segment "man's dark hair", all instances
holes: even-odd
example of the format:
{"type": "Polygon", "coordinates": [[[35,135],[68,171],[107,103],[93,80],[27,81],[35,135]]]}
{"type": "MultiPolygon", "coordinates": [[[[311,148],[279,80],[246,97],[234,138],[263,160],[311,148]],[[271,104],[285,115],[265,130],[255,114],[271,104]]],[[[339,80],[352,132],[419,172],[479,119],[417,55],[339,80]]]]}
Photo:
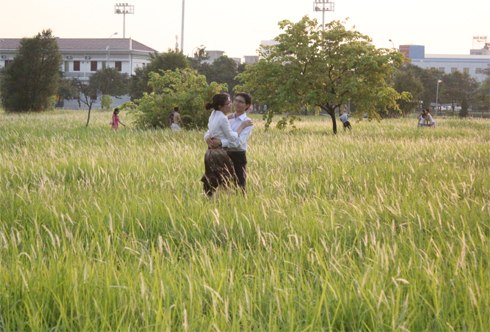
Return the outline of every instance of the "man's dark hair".
{"type": "Polygon", "coordinates": [[[245,102],[247,105],[251,105],[252,103],[252,98],[250,94],[244,92],[240,92],[235,95],[235,97],[239,96],[243,98],[244,98],[245,102]]]}

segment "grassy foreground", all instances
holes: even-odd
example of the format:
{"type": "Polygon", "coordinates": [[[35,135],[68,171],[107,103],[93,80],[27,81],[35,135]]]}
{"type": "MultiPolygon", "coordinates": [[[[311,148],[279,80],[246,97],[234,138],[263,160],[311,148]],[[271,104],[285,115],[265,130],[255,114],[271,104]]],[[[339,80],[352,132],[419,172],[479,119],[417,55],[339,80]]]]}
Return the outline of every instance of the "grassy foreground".
{"type": "Polygon", "coordinates": [[[140,131],[124,128],[117,132],[109,130],[110,113],[95,112],[91,126],[84,129],[85,113],[66,111],[25,116],[0,114],[0,330],[119,331],[317,331],[324,330],[407,331],[489,331],[490,325],[490,120],[438,119],[437,129],[416,129],[416,119],[373,122],[352,120],[354,132],[331,136],[330,121],[325,117],[300,121],[297,131],[264,131],[262,122],[257,119],[248,154],[248,192],[245,197],[235,192],[220,192],[216,200],[203,197],[199,180],[203,172],[204,143],[201,132],[140,131]]]}

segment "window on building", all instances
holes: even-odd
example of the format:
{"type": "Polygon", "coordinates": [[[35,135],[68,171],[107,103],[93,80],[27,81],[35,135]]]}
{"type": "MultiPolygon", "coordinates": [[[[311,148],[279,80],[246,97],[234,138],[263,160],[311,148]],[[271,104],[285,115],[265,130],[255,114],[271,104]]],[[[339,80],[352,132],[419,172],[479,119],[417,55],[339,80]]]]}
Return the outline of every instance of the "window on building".
{"type": "Polygon", "coordinates": [[[80,71],[80,61],[74,61],[73,64],[73,71],[80,71]]]}
{"type": "Polygon", "coordinates": [[[91,61],[90,64],[91,71],[97,71],[97,61],[91,61]]]}
{"type": "Polygon", "coordinates": [[[106,66],[106,61],[102,61],[102,69],[106,69],[107,65],[106,66]]]}
{"type": "Polygon", "coordinates": [[[64,72],[69,72],[69,63],[68,61],[64,61],[64,72]]]}
{"type": "Polygon", "coordinates": [[[115,61],[115,69],[120,72],[122,71],[122,62],[120,61],[115,61]]]}

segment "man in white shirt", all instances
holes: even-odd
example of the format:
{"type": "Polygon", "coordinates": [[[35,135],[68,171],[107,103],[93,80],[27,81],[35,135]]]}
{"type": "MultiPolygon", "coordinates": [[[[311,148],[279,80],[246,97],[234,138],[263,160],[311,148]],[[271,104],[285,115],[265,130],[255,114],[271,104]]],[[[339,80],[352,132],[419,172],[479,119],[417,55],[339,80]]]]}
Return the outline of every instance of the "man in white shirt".
{"type": "MultiPolygon", "coordinates": [[[[247,142],[252,132],[253,126],[249,126],[243,129],[239,135],[240,146],[236,148],[228,147],[226,150],[233,163],[237,177],[238,185],[242,190],[245,190],[246,180],[246,170],[247,160],[246,156],[247,146],[247,142]]],[[[235,95],[233,102],[235,113],[229,116],[230,124],[233,131],[237,131],[241,124],[245,121],[250,121],[246,113],[252,105],[252,99],[250,95],[242,92],[235,95]]]]}

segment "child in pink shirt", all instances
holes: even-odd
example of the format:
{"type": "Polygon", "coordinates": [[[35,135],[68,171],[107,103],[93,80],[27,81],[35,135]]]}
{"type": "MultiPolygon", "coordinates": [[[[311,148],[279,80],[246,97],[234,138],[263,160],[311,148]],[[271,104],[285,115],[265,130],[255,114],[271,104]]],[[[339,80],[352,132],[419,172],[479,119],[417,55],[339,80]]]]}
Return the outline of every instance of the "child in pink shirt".
{"type": "Polygon", "coordinates": [[[126,125],[120,121],[119,116],[119,109],[117,108],[115,108],[113,112],[112,119],[111,123],[112,127],[113,130],[117,130],[120,124],[124,126],[126,125]]]}

